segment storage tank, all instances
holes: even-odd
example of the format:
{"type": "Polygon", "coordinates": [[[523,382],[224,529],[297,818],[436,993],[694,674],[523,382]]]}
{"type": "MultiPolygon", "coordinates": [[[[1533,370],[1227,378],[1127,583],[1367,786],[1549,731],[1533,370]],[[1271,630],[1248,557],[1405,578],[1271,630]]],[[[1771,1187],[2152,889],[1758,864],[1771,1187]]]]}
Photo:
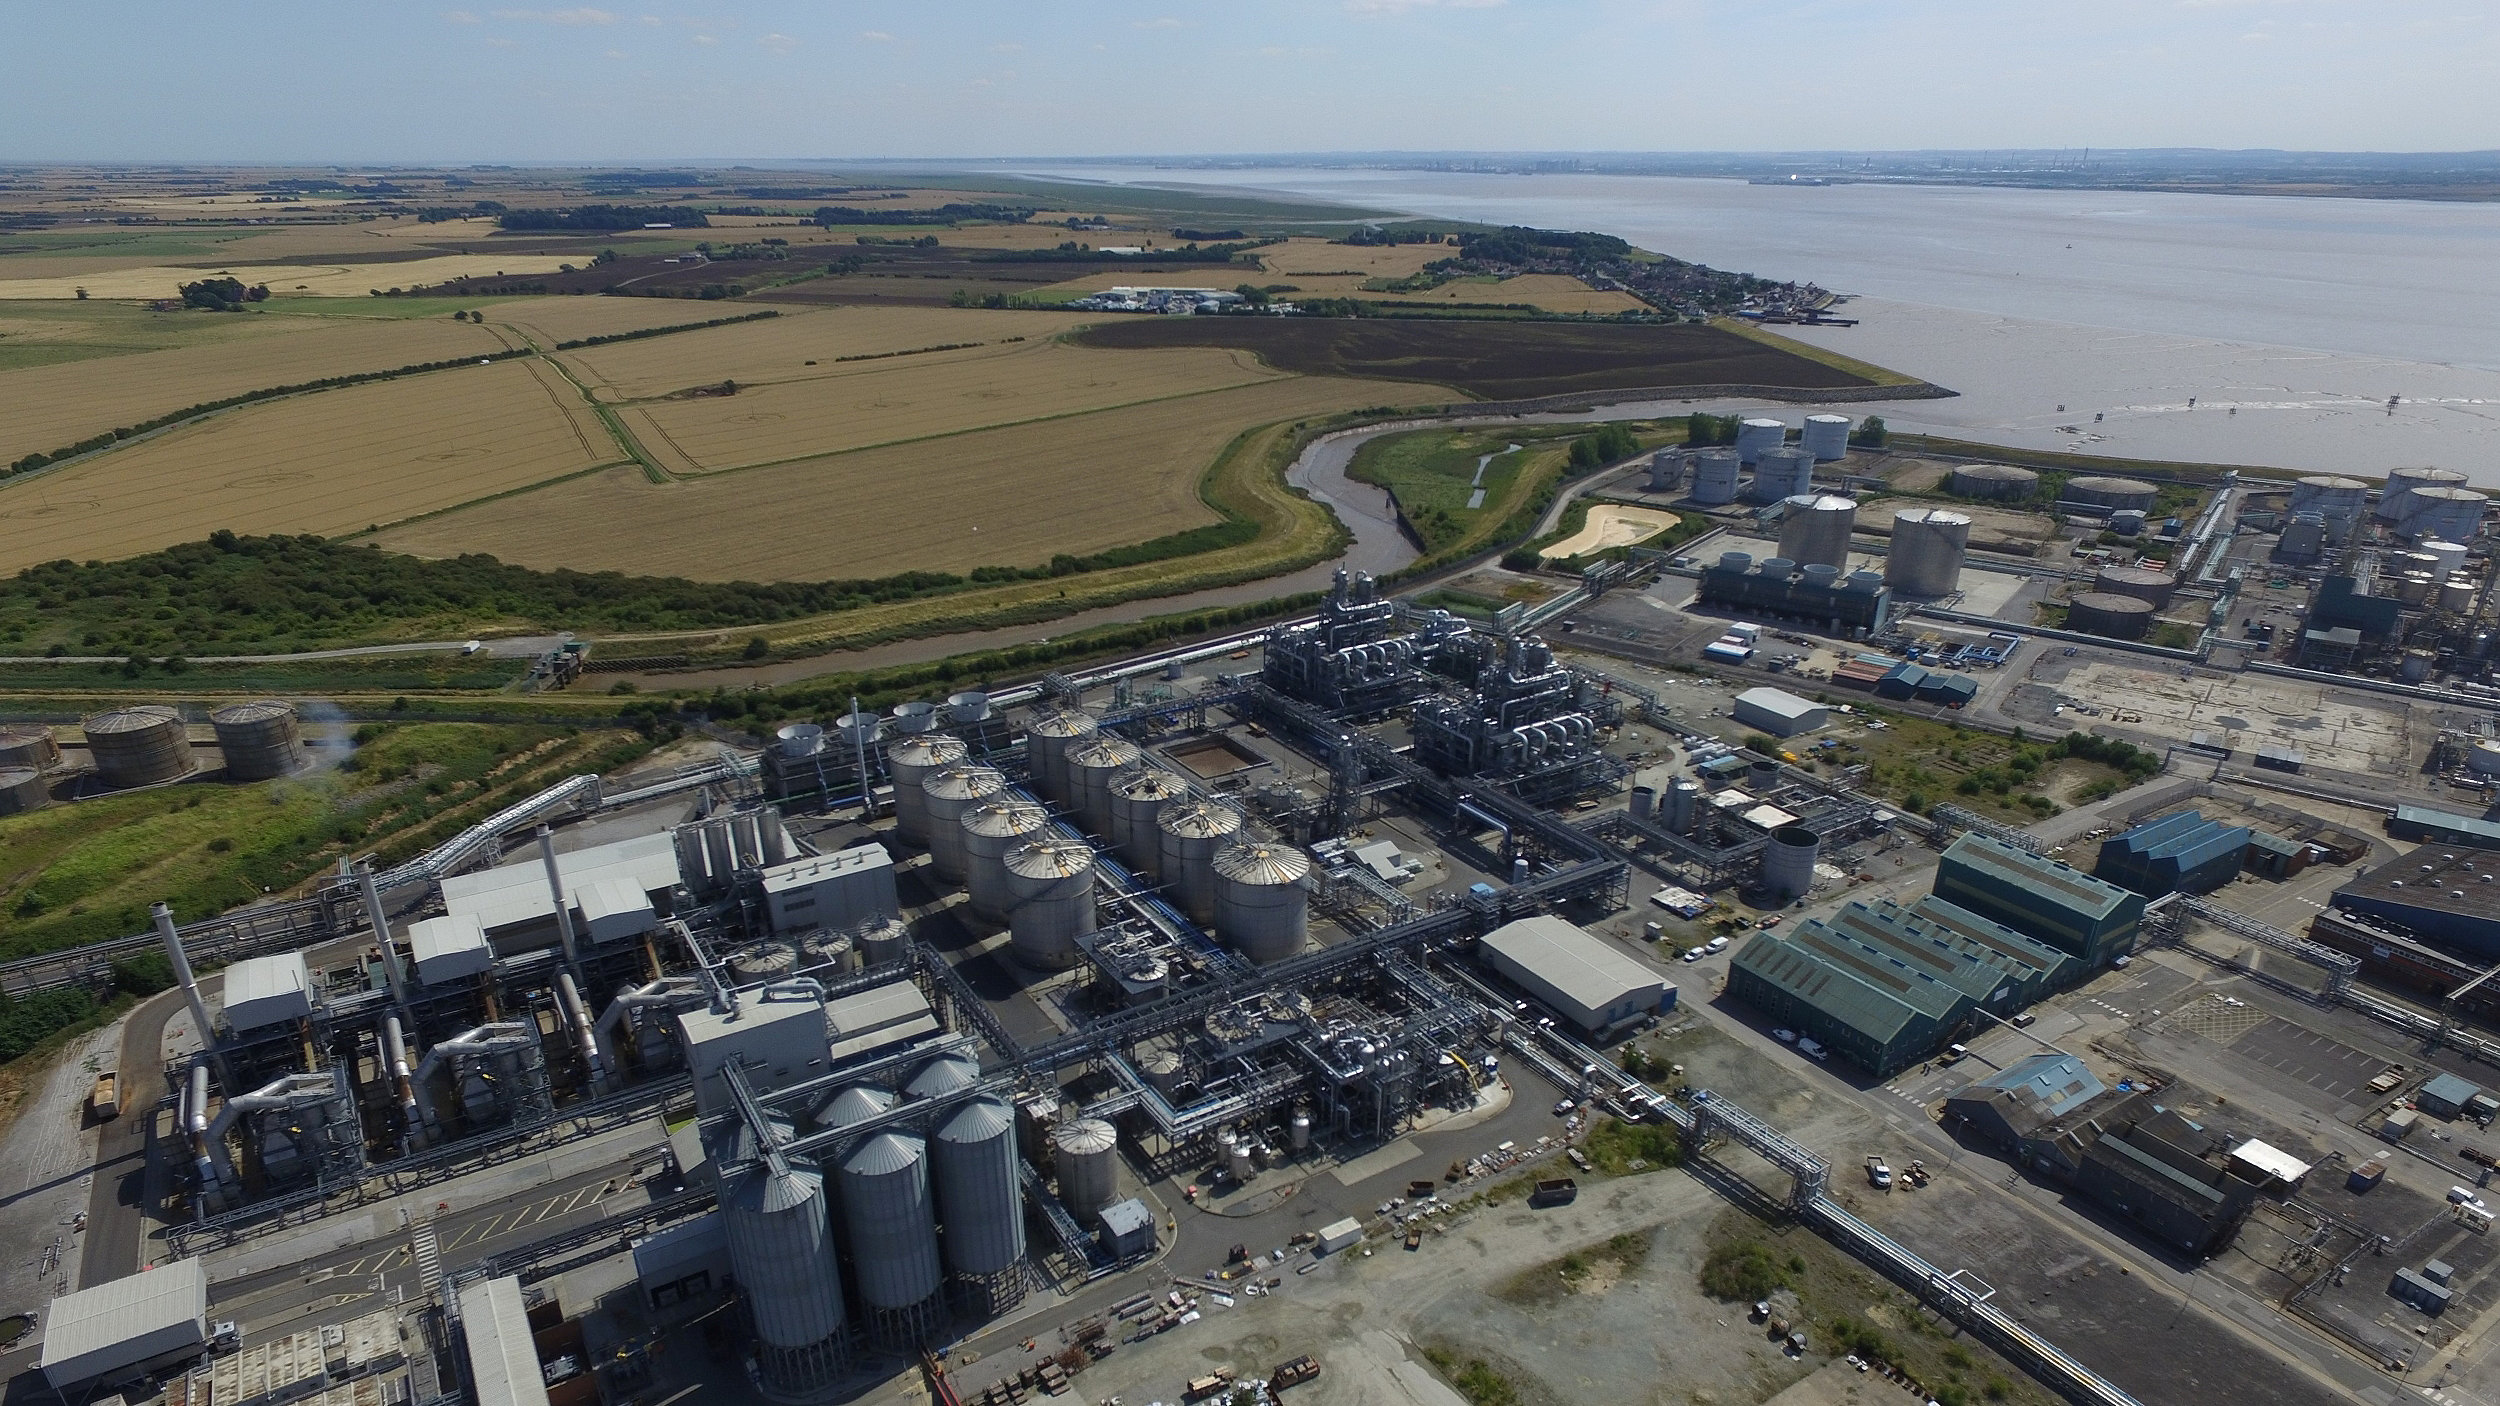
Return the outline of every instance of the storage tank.
{"type": "Polygon", "coordinates": [[[1800,446],[1818,463],[1838,461],[1846,457],[1848,437],[1852,423],[1848,417],[1827,412],[1807,416],[1804,422],[1800,446]]]}
{"type": "Polygon", "coordinates": [[[1972,519],[1966,514],[1948,509],[1920,507],[1903,510],[1895,517],[1884,572],[1885,583],[1901,594],[1930,598],[1947,596],[1958,590],[1958,578],[1965,560],[1972,519]]]}
{"type": "Polygon", "coordinates": [[[2425,572],[2407,572],[2397,576],[2393,582],[2395,596],[2405,604],[2418,605],[2427,603],[2431,597],[2433,589],[2433,578],[2425,572]]]}
{"type": "Polygon", "coordinates": [[[1100,727],[1095,717],[1079,710],[1054,708],[1034,714],[1027,728],[1029,770],[1033,789],[1045,799],[1065,804],[1072,802],[1065,763],[1067,752],[1077,743],[1094,735],[1100,727]]]}
{"type": "Polygon", "coordinates": [[[2375,514],[2381,519],[2400,520],[2405,513],[2405,501],[2413,490],[2424,487],[2458,487],[2467,484],[2467,475],[2456,471],[2426,467],[2400,468],[2389,471],[2375,514]]]}
{"type": "Polygon", "coordinates": [[[1786,427],[1782,420],[1765,417],[1755,417],[1741,420],[1734,449],[1742,462],[1748,465],[1757,464],[1764,452],[1784,446],[1786,427]]]}
{"type": "Polygon", "coordinates": [[[939,1125],[930,1144],[945,1266],[973,1300],[976,1311],[994,1315],[1023,1297],[1022,1262],[1026,1247],[1013,1113],[1006,1104],[987,1097],[969,1101],[939,1125]]]}
{"type": "Polygon", "coordinates": [[[910,949],[910,928],[901,918],[880,919],[862,929],[856,936],[856,945],[865,968],[878,968],[900,963],[908,957],[910,949]]]}
{"type": "Polygon", "coordinates": [[[41,808],[50,798],[42,772],[24,767],[0,767],[0,815],[20,814],[41,808]]]}
{"type": "Polygon", "coordinates": [[[2094,587],[2095,592],[2136,597],[2159,607],[2168,605],[2176,592],[2177,581],[2166,572],[2139,567],[2110,566],[2102,568],[2096,573],[2094,587]]]}
{"type": "Polygon", "coordinates": [[[136,705],[91,715],[82,726],[100,779],[111,787],[150,786],[180,778],[193,770],[192,754],[183,722],[175,709],[164,705],[136,705]]]}
{"type": "Polygon", "coordinates": [[[2139,480],[2109,476],[2084,476],[2069,479],[2064,486],[2059,500],[2112,509],[2151,510],[2158,496],[2158,488],[2153,484],[2139,480]]]}
{"type": "Polygon", "coordinates": [[[1701,451],[1694,456],[1691,500],[1697,505],[1714,506],[1732,503],[1737,497],[1741,463],[1740,457],[1734,449],[1716,448],[1701,451]]]}
{"type": "Polygon", "coordinates": [[[1750,554],[1742,552],[1722,552],[1717,563],[1719,570],[1731,573],[1744,573],[1751,570],[1754,561],[1750,554]]]}
{"type": "Polygon", "coordinates": [[[1111,1123],[1095,1118],[1079,1118],[1060,1123],[1051,1130],[1050,1139],[1061,1200],[1082,1225],[1116,1197],[1116,1133],[1111,1123]]]}
{"type": "Polygon", "coordinates": [[[1094,851],[1082,841],[1043,834],[1009,853],[1004,862],[1012,950],[1017,959],[1040,970],[1063,970],[1074,965],[1081,955],[1076,938],[1096,928],[1094,851]]]}
{"type": "Polygon", "coordinates": [[[1090,834],[1109,837],[1113,823],[1111,785],[1120,774],[1137,765],[1142,755],[1137,745],[1117,736],[1100,734],[1071,744],[1063,755],[1067,778],[1067,803],[1082,819],[1083,828],[1090,834]]]}
{"type": "Polygon", "coordinates": [[[1001,794],[973,804],[963,812],[965,884],[972,913],[991,922],[1005,922],[1008,916],[1008,896],[1005,861],[1010,850],[1048,828],[1048,814],[1040,805],[1001,794]]]}
{"type": "Polygon", "coordinates": [[[2467,754],[2467,768],[2475,774],[2485,776],[2500,776],[2500,741],[2483,739],[2477,741],[2467,754]]]}
{"type": "Polygon", "coordinates": [[[891,734],[907,736],[923,735],[934,731],[941,721],[934,705],[925,701],[915,700],[897,704],[891,711],[888,729],[891,734]]]}
{"type": "Polygon", "coordinates": [[[1168,894],[1194,921],[1204,926],[1215,919],[1215,884],[1213,862],[1218,851],[1230,843],[1241,829],[1242,815],[1228,807],[1193,798],[1166,805],[1157,818],[1158,840],[1157,873],[1168,894]]]}
{"type": "Polygon", "coordinates": [[[892,1109],[898,1101],[896,1095],[887,1090],[869,1085],[852,1085],[841,1090],[819,1107],[814,1119],[820,1129],[830,1131],[857,1126],[877,1117],[892,1109]]]}
{"type": "Polygon", "coordinates": [[[1679,486],[1683,478],[1685,457],[1683,451],[1676,449],[1660,449],[1651,456],[1645,491],[1652,493],[1670,492],[1679,486]]]}
{"type": "Polygon", "coordinates": [[[745,1291],[759,1348],[759,1366],[765,1395],[795,1402],[818,1397],[846,1373],[849,1365],[842,1282],[830,1232],[829,1209],[821,1172],[795,1165],[779,1172],[758,1164],[733,1175],[720,1196],[731,1269],[745,1291]]]}
{"type": "Polygon", "coordinates": [[[2066,629],[2118,639],[2140,640],[2148,633],[2157,609],[2152,603],[2134,596],[2089,591],[2071,598],[2066,629]]]}
{"type": "Polygon", "coordinates": [[[980,1067],[977,1061],[959,1054],[945,1054],[932,1059],[921,1066],[904,1087],[904,1093],[912,1099],[939,1098],[971,1087],[979,1081],[980,1067]]]}
{"type": "Polygon", "coordinates": [[[1214,857],[1215,935],[1255,964],[1265,965],[1297,954],[1306,946],[1309,858],[1299,847],[1260,840],[1231,845],[1214,857]]]}
{"type": "Polygon", "coordinates": [[[804,938],[799,943],[801,968],[824,979],[836,980],[860,970],[862,960],[858,946],[849,935],[819,931],[804,938]]]}
{"type": "Polygon", "coordinates": [[[1138,1061],[1139,1073],[1153,1089],[1168,1100],[1175,1098],[1186,1077],[1185,1064],[1178,1052],[1168,1048],[1152,1050],[1138,1061]]]}
{"type": "Polygon", "coordinates": [[[924,789],[925,778],[936,771],[963,763],[969,754],[961,740],[942,733],[925,732],[902,737],[888,745],[886,755],[895,797],[896,833],[904,842],[923,847],[929,846],[929,810],[924,789]]]}
{"type": "Polygon", "coordinates": [[[2303,476],[2294,484],[2287,507],[2290,513],[2315,512],[2325,518],[2343,520],[2355,518],[2366,508],[2368,487],[2362,480],[2334,475],[2303,476]]]}
{"type": "Polygon", "coordinates": [[[2410,536],[2461,542],[2475,537],[2489,502],[2485,494],[2468,488],[2440,486],[2415,487],[2406,500],[2399,530],[2410,536]]]}
{"type": "Polygon", "coordinates": [[[867,1139],[840,1163],[840,1199],[858,1288],[878,1345],[890,1348],[914,1343],[934,1323],[935,1299],[940,1287],[940,1262],[925,1147],[919,1138],[888,1131],[867,1139]]]}
{"type": "Polygon", "coordinates": [[[1694,827],[1701,803],[1702,791],[1700,784],[1689,779],[1676,781],[1668,790],[1664,806],[1664,823],[1667,828],[1679,834],[1690,834],[1694,827]]]}
{"type": "MultiPolygon", "coordinates": [[[[2445,576],[2463,569],[2468,549],[2459,543],[2434,537],[2426,537],[2415,544],[2414,552],[2431,557],[2436,564],[2431,569],[2437,574],[2445,576]]],[[[5,755],[0,753],[0,761],[5,761],[5,755]]]]}
{"type": "Polygon", "coordinates": [[[739,949],[728,954],[724,962],[733,985],[752,986],[780,980],[789,976],[795,967],[797,954],[791,946],[778,942],[764,942],[739,949]]]}
{"type": "Polygon", "coordinates": [[[296,711],[290,704],[276,700],[259,700],[215,709],[210,720],[230,779],[247,781],[272,779],[290,774],[303,766],[307,757],[300,738],[296,711]]]}
{"type": "Polygon", "coordinates": [[[1949,491],[1959,496],[1994,501],[2020,501],[2035,498],[2039,483],[2039,475],[2031,470],[2005,464],[1970,464],[1953,467],[1949,480],[1949,491]]]}
{"type": "Polygon", "coordinates": [[[1004,793],[1008,783],[1002,771],[961,761],[925,775],[920,783],[926,806],[925,823],[932,870],[943,882],[960,885],[965,879],[966,855],[962,816],[975,805],[1004,793]]]}
{"type": "Polygon", "coordinates": [[[1114,779],[1110,788],[1112,816],[1109,838],[1120,857],[1132,871],[1142,874],[1154,873],[1159,857],[1159,834],[1156,821],[1165,806],[1187,796],[1186,784],[1176,775],[1157,766],[1142,764],[1114,779]]]}
{"type": "Polygon", "coordinates": [[[1749,501],[1768,504],[1811,492],[1814,459],[1802,449],[1779,447],[1764,451],[1755,466],[1755,475],[1748,492],[1749,501]]]}
{"type": "Polygon", "coordinates": [[[1763,852],[1762,869],[1765,888],[1782,904],[1804,897],[1812,891],[1820,842],[1818,833],[1805,825],[1791,824],[1773,831],[1763,852]]]}
{"type": "Polygon", "coordinates": [[[47,770],[57,766],[61,760],[58,747],[48,727],[0,727],[0,767],[47,770]]]}
{"type": "Polygon", "coordinates": [[[2475,579],[2469,575],[2460,574],[2448,577],[2440,586],[2438,592],[2438,609],[2452,613],[2470,612],[2475,593],[2475,579]]]}
{"type": "Polygon", "coordinates": [[[1809,564],[1823,564],[1837,568],[1845,564],[1855,526],[1857,501],[1840,495],[1803,493],[1787,498],[1780,536],[1780,556],[1809,564]]]}

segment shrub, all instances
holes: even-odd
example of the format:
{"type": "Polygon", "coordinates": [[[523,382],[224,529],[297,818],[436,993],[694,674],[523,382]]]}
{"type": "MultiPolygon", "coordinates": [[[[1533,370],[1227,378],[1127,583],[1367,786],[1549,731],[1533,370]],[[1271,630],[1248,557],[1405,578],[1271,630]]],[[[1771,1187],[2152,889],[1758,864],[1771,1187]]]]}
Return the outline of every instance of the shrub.
{"type": "Polygon", "coordinates": [[[1734,1302],[1759,1300],[1790,1283],[1789,1272],[1769,1248],[1756,1241],[1746,1240],[1718,1246],[1706,1257],[1700,1272],[1701,1287],[1714,1298],[1734,1302]]]}

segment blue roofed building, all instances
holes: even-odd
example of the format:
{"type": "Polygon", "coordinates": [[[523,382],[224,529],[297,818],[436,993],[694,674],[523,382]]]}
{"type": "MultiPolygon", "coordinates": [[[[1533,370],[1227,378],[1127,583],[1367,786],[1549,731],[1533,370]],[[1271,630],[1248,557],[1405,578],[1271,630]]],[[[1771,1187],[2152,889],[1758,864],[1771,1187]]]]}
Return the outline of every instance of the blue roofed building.
{"type": "Polygon", "coordinates": [[[2068,865],[1989,836],[1966,831],[1941,856],[1932,894],[1971,912],[2000,923],[2081,960],[2087,973],[2131,949],[2144,911],[2145,897],[2082,872],[2068,865]]]}
{"type": "Polygon", "coordinates": [[[2010,1153],[2035,1133],[2107,1091],[2107,1086],[2073,1055],[2043,1051],[1964,1087],[1947,1099],[1944,1120],[1949,1128],[1958,1121],[2010,1153]]]}
{"type": "Polygon", "coordinates": [[[2094,876],[2149,898],[2176,892],[2195,894],[2208,893],[2230,882],[2244,866],[2251,832],[2248,826],[2227,826],[2192,809],[2153,819],[2102,841],[2094,876]]]}

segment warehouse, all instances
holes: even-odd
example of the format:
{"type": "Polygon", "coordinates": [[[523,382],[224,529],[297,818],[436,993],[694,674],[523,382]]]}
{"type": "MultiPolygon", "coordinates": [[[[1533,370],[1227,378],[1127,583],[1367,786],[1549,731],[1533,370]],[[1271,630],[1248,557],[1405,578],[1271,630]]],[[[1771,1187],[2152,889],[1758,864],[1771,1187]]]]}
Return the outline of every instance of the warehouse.
{"type": "Polygon", "coordinates": [[[1926,974],[1963,995],[1974,1007],[2002,1017],[2015,1013],[2036,992],[2043,975],[2042,963],[2014,958],[1996,946],[1970,940],[1886,899],[1873,904],[1853,901],[1819,922],[1863,947],[1926,974]]]}
{"type": "Polygon", "coordinates": [[[2143,896],[2102,881],[2055,860],[1987,836],[1965,832],[1940,859],[1933,894],[2081,959],[2087,971],[2101,967],[2131,947],[2145,909],[2143,896]]]}
{"type": "Polygon", "coordinates": [[[2024,1058],[2004,1069],[1971,1083],[1947,1098],[1944,1122],[1949,1128],[1961,1123],[2007,1152],[2016,1151],[2026,1139],[2105,1092],[2107,1087],[2073,1055],[2045,1052],[2024,1058]]]}
{"type": "Polygon", "coordinates": [[[2191,1255],[2208,1255],[2226,1246],[2253,1205],[2261,1186],[2224,1163],[2219,1155],[2223,1140],[2172,1110],[2157,1109],[2132,1127],[2107,1131],[2086,1151],[2074,1180],[2079,1191],[2131,1220],[2173,1248],[2191,1255]]]}
{"type": "Polygon", "coordinates": [[[1542,915],[1508,923],[1482,939],[1481,947],[1489,963],[1505,977],[1593,1035],[1608,1032],[1633,1019],[1672,1008],[1677,988],[1656,972],[1567,921],[1554,916],[1542,915]]]}
{"type": "Polygon", "coordinates": [[[202,1260],[190,1257],[54,1299],[43,1314],[41,1368],[48,1383],[60,1394],[89,1383],[117,1383],[196,1357],[207,1345],[207,1274],[202,1260]]]}
{"type": "Polygon", "coordinates": [[[2485,963],[2500,958],[2500,852],[2462,848],[2441,852],[2422,850],[2382,865],[2334,893],[2333,907],[2395,926],[2416,937],[2455,949],[2485,963]]]}
{"type": "MultiPolygon", "coordinates": [[[[603,919],[593,941],[626,934],[632,924],[616,922],[618,906],[639,910],[644,920],[636,931],[647,930],[658,914],[666,914],[669,895],[680,881],[675,841],[664,832],[556,855],[555,867],[571,908],[583,907],[588,892],[597,889],[601,896],[587,902],[603,919]]],[[[474,919],[500,956],[555,945],[560,941],[555,902],[544,858],[534,858],[440,881],[447,917],[474,919]]]]}
{"type": "Polygon", "coordinates": [[[1813,731],[1825,726],[1829,720],[1829,708],[1778,689],[1757,686],[1738,694],[1733,701],[1731,716],[1741,724],[1783,738],[1813,731]]]}
{"type": "Polygon", "coordinates": [[[2247,826],[2225,826],[2192,809],[2151,820],[2102,841],[2094,877],[2150,898],[2177,892],[2196,894],[2211,892],[2234,879],[2244,864],[2251,831],[2247,826]]]}
{"type": "Polygon", "coordinates": [[[2419,806],[2398,805],[2387,825],[2388,832],[2393,838],[2420,843],[2463,846],[2500,851],[2500,822],[2461,815],[2419,806]]]}
{"type": "Polygon", "coordinates": [[[1750,1005],[1769,1019],[1807,1035],[1847,1061],[1881,1078],[1925,1058],[1961,1031],[1974,1004],[1967,994],[1898,958],[1851,939],[1816,919],[1782,933],[1758,931],[1738,952],[1729,969],[1726,994],[1750,1005]]]}

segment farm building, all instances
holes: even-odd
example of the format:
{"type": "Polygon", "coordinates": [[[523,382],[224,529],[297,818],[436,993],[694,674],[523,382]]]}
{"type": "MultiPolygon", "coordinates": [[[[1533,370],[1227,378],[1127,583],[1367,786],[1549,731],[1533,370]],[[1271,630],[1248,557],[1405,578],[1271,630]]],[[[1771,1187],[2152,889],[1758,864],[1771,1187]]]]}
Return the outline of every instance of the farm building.
{"type": "Polygon", "coordinates": [[[1733,701],[1731,715],[1738,723],[1783,738],[1817,730],[1829,723],[1829,708],[1778,689],[1757,686],[1738,694],[1733,701]]]}
{"type": "Polygon", "coordinates": [[[2144,897],[2095,878],[2058,861],[1984,835],[1965,832],[1941,856],[1933,894],[2083,960],[2087,969],[2099,968],[2131,947],[2144,910],[2144,897]]]}
{"type": "Polygon", "coordinates": [[[1672,1006],[1677,988],[1649,967],[1625,955],[1563,918],[1541,915],[1508,923],[1482,939],[1481,948],[1488,962],[1505,977],[1590,1033],[1599,1033],[1672,1006]]]}
{"type": "Polygon", "coordinates": [[[2150,898],[2176,892],[2205,893],[2229,883],[2241,871],[2252,830],[2245,826],[2227,826],[2192,809],[2148,821],[2102,841],[2094,876],[2150,898]]]}

